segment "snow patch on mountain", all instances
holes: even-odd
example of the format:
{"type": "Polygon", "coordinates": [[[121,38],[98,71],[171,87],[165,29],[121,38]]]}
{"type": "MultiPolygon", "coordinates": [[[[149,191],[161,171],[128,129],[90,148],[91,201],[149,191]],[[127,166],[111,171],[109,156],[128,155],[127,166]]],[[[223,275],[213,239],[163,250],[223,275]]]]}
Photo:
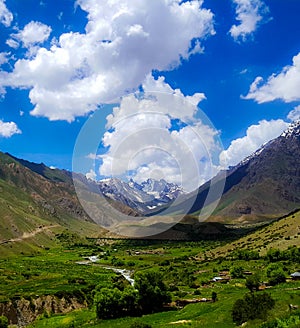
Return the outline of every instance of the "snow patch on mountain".
{"type": "Polygon", "coordinates": [[[165,205],[175,200],[180,195],[184,193],[183,189],[179,186],[173,183],[169,183],[162,179],[160,180],[148,179],[140,184],[131,179],[127,182],[121,180],[116,178],[109,178],[98,181],[97,184],[100,192],[106,197],[122,203],[134,209],[143,214],[160,206],[165,205]]]}

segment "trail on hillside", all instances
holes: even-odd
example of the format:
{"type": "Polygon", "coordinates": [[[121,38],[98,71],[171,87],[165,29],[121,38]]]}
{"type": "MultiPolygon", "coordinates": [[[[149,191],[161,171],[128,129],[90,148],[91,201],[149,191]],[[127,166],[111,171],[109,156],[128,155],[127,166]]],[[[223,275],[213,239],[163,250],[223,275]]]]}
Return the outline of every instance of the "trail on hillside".
{"type": "Polygon", "coordinates": [[[56,227],[57,227],[61,226],[57,224],[58,225],[52,225],[39,227],[34,230],[31,232],[24,232],[22,236],[15,238],[10,239],[2,241],[0,241],[0,245],[2,244],[6,244],[6,243],[22,241],[29,238],[33,237],[39,233],[43,232],[44,231],[49,230],[56,227]]]}

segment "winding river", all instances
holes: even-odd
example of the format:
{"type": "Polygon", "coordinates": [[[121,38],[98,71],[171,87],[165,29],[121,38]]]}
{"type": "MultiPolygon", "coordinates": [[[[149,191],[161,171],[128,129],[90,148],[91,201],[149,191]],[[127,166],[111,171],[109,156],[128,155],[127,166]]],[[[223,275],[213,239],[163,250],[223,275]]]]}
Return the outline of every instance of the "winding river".
{"type": "MultiPolygon", "coordinates": [[[[134,280],[132,277],[131,279],[132,271],[125,269],[121,269],[109,266],[100,265],[101,267],[106,269],[111,270],[122,275],[133,287],[134,285],[134,280]]],[[[97,263],[99,260],[98,256],[92,256],[88,257],[88,259],[89,260],[77,262],[77,264],[88,265],[92,264],[93,263],[97,263]]]]}

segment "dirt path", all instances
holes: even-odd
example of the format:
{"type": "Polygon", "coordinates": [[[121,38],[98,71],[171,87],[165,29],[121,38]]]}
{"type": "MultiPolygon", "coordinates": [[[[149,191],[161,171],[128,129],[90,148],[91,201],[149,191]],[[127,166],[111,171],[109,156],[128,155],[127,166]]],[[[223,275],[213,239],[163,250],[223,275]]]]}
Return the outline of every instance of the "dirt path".
{"type": "Polygon", "coordinates": [[[2,241],[0,241],[0,245],[2,244],[6,244],[6,243],[22,241],[29,238],[33,237],[37,234],[47,230],[49,230],[56,227],[58,227],[61,225],[48,225],[50,226],[45,226],[37,228],[31,232],[24,232],[22,236],[20,237],[10,239],[2,241]]]}

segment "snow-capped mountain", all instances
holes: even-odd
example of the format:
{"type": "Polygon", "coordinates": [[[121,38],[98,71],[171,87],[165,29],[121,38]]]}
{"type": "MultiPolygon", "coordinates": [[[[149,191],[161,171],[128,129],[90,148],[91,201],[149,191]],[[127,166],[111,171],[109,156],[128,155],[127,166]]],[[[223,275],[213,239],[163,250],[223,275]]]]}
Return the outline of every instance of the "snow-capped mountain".
{"type": "Polygon", "coordinates": [[[126,182],[116,178],[109,178],[97,182],[100,192],[106,197],[122,203],[136,210],[142,214],[145,214],[159,206],[166,205],[176,199],[183,192],[182,188],[175,184],[169,183],[162,179],[158,181],[153,179],[149,179],[139,184],[132,179],[126,182]]]}
{"type": "MultiPolygon", "coordinates": [[[[213,219],[221,222],[234,223],[264,221],[264,220],[284,215],[296,209],[300,208],[300,120],[293,123],[278,137],[265,144],[259,149],[235,166],[226,171],[226,180],[223,193],[217,208],[214,212],[213,219]]],[[[218,183],[218,179],[214,178],[199,188],[195,201],[189,213],[198,213],[202,208],[205,202],[208,191],[211,186],[218,183]]],[[[178,206],[173,208],[174,211],[180,211],[180,207],[184,207],[184,203],[180,203],[178,206]]]]}
{"type": "Polygon", "coordinates": [[[288,138],[299,137],[300,135],[300,120],[293,122],[288,128],[288,129],[281,134],[281,137],[288,138]]]}
{"type": "Polygon", "coordinates": [[[158,180],[150,179],[146,179],[148,180],[141,183],[142,190],[148,194],[153,195],[155,199],[163,200],[166,202],[172,201],[172,200],[176,199],[179,195],[183,193],[183,189],[177,185],[173,183],[169,183],[167,182],[163,179],[158,180]]]}

